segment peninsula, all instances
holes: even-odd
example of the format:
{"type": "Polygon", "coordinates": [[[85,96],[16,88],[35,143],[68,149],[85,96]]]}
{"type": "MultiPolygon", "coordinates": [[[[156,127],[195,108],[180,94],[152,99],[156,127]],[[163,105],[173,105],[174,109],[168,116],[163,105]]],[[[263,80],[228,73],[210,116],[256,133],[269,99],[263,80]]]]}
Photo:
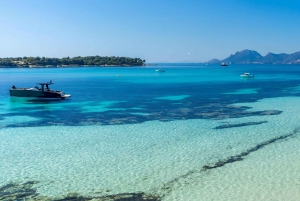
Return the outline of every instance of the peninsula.
{"type": "Polygon", "coordinates": [[[219,63],[244,64],[300,64],[300,51],[291,54],[281,53],[279,54],[269,53],[265,56],[263,56],[256,51],[252,50],[246,50],[248,49],[240,51],[239,51],[234,54],[231,54],[230,56],[223,60],[213,59],[207,62],[208,63],[215,64],[219,63]]]}
{"type": "Polygon", "coordinates": [[[24,68],[47,67],[64,67],[85,66],[143,66],[145,61],[139,58],[119,57],[113,57],[115,56],[108,57],[94,56],[90,56],[84,57],[79,56],[71,58],[70,57],[58,58],[34,57],[28,57],[0,58],[0,67],[7,68],[24,68]]]}

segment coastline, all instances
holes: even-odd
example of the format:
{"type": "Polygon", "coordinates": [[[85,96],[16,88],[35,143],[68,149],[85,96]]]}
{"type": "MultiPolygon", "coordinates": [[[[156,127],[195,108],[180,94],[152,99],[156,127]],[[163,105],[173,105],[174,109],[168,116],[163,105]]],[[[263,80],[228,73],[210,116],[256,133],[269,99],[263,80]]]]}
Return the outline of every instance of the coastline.
{"type": "Polygon", "coordinates": [[[82,67],[143,67],[143,65],[55,65],[39,66],[31,65],[28,65],[24,66],[0,66],[0,68],[65,68],[82,67]]]}
{"type": "MultiPolygon", "coordinates": [[[[65,68],[84,67],[150,67],[157,66],[160,64],[175,64],[173,65],[179,64],[183,64],[179,62],[171,62],[169,63],[151,63],[147,64],[145,63],[141,65],[130,65],[126,64],[120,65],[107,65],[109,64],[103,65],[82,65],[78,64],[64,65],[44,65],[46,66],[38,65],[28,65],[10,66],[0,65],[0,68],[18,68],[22,69],[27,68],[65,68]]],[[[266,65],[273,66],[278,66],[282,65],[291,66],[299,66],[300,64],[289,64],[291,63],[283,64],[274,64],[267,63],[269,64],[263,63],[245,63],[241,64],[231,64],[226,67],[235,66],[233,67],[240,66],[268,66],[266,65]]],[[[196,63],[197,65],[216,66],[220,66],[219,64],[215,63],[196,63]]],[[[187,64],[196,64],[193,62],[189,63],[184,63],[187,64]]]]}

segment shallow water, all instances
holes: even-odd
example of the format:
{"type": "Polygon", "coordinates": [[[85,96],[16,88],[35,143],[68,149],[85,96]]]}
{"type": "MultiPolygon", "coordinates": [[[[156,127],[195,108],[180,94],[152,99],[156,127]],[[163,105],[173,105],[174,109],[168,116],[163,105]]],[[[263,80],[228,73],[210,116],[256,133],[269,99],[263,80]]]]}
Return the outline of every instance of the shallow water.
{"type": "MultiPolygon", "coordinates": [[[[202,66],[198,64],[161,64],[160,66],[141,68],[97,68],[45,69],[0,69],[1,76],[0,101],[0,156],[2,163],[0,167],[0,184],[4,193],[10,191],[6,184],[14,183],[16,189],[33,189],[26,198],[64,199],[69,195],[82,196],[87,200],[94,197],[100,200],[125,200],[131,196],[133,200],[296,200],[300,199],[299,180],[299,136],[300,132],[299,115],[300,87],[299,66],[270,66],[264,65],[254,66],[250,65],[242,66],[233,65],[225,68],[218,66],[202,66]],[[69,100],[55,101],[46,101],[9,97],[8,90],[12,83],[18,87],[32,87],[36,82],[54,80],[52,88],[62,90],[72,95],[69,100]],[[245,72],[255,73],[255,79],[242,79],[239,75],[245,72]],[[165,73],[154,72],[157,67],[165,69],[165,73]]],[[[0,192],[0,198],[9,195],[0,192]]]]}

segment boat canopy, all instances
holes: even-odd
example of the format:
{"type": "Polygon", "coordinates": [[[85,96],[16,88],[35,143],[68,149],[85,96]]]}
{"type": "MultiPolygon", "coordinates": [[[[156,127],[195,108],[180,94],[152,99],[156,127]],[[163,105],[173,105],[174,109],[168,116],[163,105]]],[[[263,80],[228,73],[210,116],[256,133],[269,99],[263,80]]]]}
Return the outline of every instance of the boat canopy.
{"type": "Polygon", "coordinates": [[[51,79],[50,82],[42,83],[35,83],[38,85],[49,85],[54,84],[51,79]]]}
{"type": "MultiPolygon", "coordinates": [[[[51,82],[53,81],[51,79],[50,82],[42,83],[36,83],[37,85],[41,85],[42,91],[44,91],[46,85],[46,89],[49,90],[51,89],[48,87],[48,86],[55,83],[51,82]]],[[[38,88],[38,87],[37,86],[37,88],[38,88]]]]}

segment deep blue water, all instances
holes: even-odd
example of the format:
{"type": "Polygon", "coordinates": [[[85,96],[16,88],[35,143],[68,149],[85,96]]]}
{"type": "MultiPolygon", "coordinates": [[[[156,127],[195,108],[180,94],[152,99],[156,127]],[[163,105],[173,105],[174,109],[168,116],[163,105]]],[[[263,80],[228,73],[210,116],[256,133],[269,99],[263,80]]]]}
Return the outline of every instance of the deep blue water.
{"type": "Polygon", "coordinates": [[[1,77],[1,83],[0,95],[3,105],[8,105],[0,116],[2,119],[9,116],[25,115],[42,119],[33,123],[8,124],[4,127],[53,125],[59,123],[65,125],[82,125],[98,123],[105,124],[120,124],[137,123],[154,120],[169,121],[177,119],[191,119],[212,118],[217,119],[257,115],[263,115],[258,112],[253,113],[245,112],[245,108],[232,108],[227,105],[244,102],[254,102],[260,99],[285,96],[300,96],[300,90],[292,90],[300,85],[300,66],[290,65],[234,65],[223,67],[216,65],[184,64],[159,64],[158,66],[142,68],[143,67],[125,68],[120,67],[106,68],[93,67],[24,69],[0,69],[1,77]],[[13,84],[19,87],[32,87],[38,82],[53,80],[55,84],[50,87],[72,95],[70,99],[58,101],[28,100],[17,98],[10,98],[8,90],[13,84]],[[244,79],[239,76],[245,72],[249,72],[255,75],[255,79],[244,79]],[[155,72],[155,68],[162,68],[167,71],[163,73],[155,72]],[[203,113],[215,113],[212,115],[203,115],[203,113]],[[88,110],[83,109],[90,106],[88,110]],[[250,94],[246,91],[250,89],[250,94]]]}

